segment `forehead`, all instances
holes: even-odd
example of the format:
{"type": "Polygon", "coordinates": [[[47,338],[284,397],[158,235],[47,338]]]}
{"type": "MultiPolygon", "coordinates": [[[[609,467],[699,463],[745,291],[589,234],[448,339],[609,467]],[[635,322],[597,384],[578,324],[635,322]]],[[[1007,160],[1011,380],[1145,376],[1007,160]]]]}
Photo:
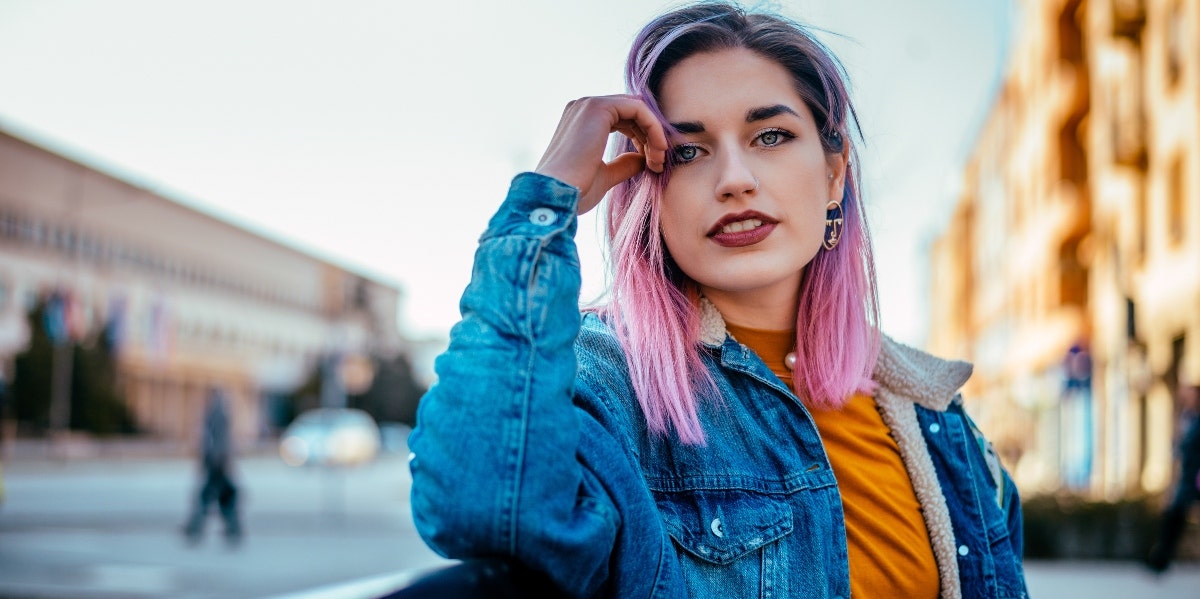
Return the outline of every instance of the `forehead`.
{"type": "Polygon", "coordinates": [[[748,109],[779,104],[790,107],[800,115],[808,117],[810,112],[795,88],[795,83],[790,72],[777,62],[745,48],[735,48],[695,54],[686,58],[674,66],[664,75],[658,100],[664,115],[671,122],[701,120],[709,121],[722,117],[743,117],[748,109]]]}

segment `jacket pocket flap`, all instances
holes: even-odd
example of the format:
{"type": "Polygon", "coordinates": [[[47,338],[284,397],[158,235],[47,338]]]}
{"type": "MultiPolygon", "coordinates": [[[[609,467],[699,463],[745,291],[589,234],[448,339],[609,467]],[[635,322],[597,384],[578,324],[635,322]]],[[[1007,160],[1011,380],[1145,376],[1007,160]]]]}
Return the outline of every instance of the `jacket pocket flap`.
{"type": "Polygon", "coordinates": [[[789,534],[793,530],[792,508],[785,502],[770,496],[742,491],[689,491],[683,492],[656,494],[656,499],[668,533],[685,550],[699,559],[720,565],[727,564],[752,551],[756,550],[789,534]]]}

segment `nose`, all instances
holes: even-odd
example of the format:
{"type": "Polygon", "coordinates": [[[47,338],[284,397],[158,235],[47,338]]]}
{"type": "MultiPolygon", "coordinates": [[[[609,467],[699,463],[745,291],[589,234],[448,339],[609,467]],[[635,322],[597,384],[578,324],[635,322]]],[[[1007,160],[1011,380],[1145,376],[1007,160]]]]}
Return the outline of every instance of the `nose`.
{"type": "Polygon", "coordinates": [[[758,188],[759,182],[742,156],[737,152],[725,152],[719,161],[719,177],[716,188],[717,197],[722,201],[735,198],[744,194],[754,193],[758,188]]]}

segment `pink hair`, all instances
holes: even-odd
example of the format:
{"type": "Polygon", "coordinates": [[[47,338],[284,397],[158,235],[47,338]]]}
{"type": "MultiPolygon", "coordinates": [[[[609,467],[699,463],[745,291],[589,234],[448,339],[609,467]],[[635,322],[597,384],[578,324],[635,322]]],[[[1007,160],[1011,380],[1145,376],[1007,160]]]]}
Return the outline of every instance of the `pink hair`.
{"type": "MultiPolygon", "coordinates": [[[[666,435],[672,428],[684,443],[704,444],[704,433],[698,419],[697,398],[716,387],[702,360],[698,301],[694,283],[671,261],[659,232],[661,199],[670,175],[670,165],[662,175],[644,172],[614,188],[607,204],[607,234],[611,255],[612,287],[609,303],[597,310],[612,322],[626,354],[634,390],[652,432],[666,435]]],[[[873,258],[865,218],[859,198],[857,160],[850,145],[843,200],[844,228],[840,244],[833,250],[820,250],[804,271],[796,324],[797,364],[793,377],[794,392],[814,406],[841,407],[855,392],[873,392],[872,372],[879,352],[878,307],[873,258]]],[[[773,15],[749,14],[732,4],[703,2],[668,13],[648,24],[633,43],[626,69],[628,91],[642,98],[665,124],[656,97],[664,73],[691,54],[735,47],[748,48],[778,62],[793,74],[798,91],[814,115],[827,152],[841,152],[858,123],[845,86],[843,69],[830,52],[800,25],[773,15]]],[[[623,152],[633,148],[627,141],[623,152]]]]}

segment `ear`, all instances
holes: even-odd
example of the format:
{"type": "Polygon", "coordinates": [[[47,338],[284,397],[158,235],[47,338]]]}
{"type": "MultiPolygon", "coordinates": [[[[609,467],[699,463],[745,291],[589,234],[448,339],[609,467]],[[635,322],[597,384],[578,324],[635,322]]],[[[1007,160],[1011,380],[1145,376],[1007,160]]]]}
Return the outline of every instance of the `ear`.
{"type": "Polygon", "coordinates": [[[845,181],[849,160],[849,148],[847,147],[840,152],[826,153],[827,170],[826,175],[828,179],[828,200],[841,202],[843,198],[845,181]]]}

